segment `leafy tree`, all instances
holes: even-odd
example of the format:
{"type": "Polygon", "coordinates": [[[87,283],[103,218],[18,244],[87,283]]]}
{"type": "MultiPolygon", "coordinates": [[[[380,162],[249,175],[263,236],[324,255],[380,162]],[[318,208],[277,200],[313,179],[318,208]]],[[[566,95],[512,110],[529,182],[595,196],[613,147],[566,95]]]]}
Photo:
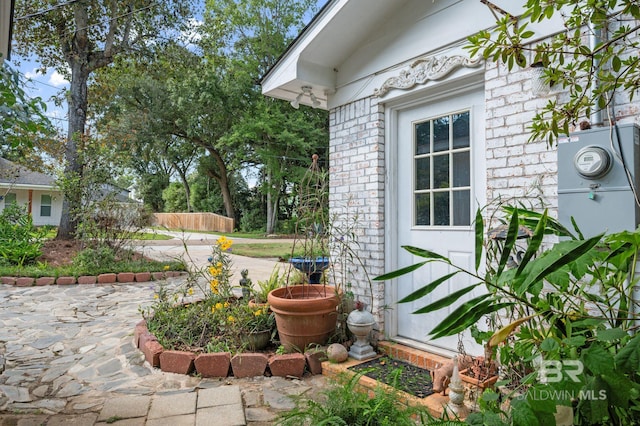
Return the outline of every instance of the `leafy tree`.
{"type": "MultiPolygon", "coordinates": [[[[130,54],[138,49],[144,49],[160,36],[166,37],[170,31],[188,22],[191,1],[187,0],[170,0],[159,2],[150,2],[143,0],[120,1],[112,0],[81,0],[59,4],[51,0],[44,2],[17,1],[15,14],[26,18],[17,20],[14,34],[17,52],[25,56],[37,55],[45,69],[51,67],[71,79],[68,100],[68,131],[65,146],[65,175],[67,179],[83,175],[83,165],[80,161],[78,147],[85,135],[88,105],[87,96],[87,86],[92,73],[111,64],[118,55],[130,54]]],[[[81,201],[65,195],[58,239],[68,239],[73,237],[77,224],[71,213],[71,206],[81,201]]]]}
{"type": "Polygon", "coordinates": [[[195,164],[196,158],[205,158],[207,167],[201,170],[217,183],[223,198],[224,212],[229,217],[235,216],[230,187],[230,172],[228,166],[236,152],[234,147],[218,145],[220,138],[225,135],[238,113],[239,97],[229,97],[220,76],[220,71],[211,63],[183,47],[171,43],[159,47],[155,55],[134,61],[122,62],[107,72],[101,73],[96,84],[96,90],[104,103],[101,122],[116,145],[122,147],[124,141],[148,152],[168,163],[180,178],[188,198],[190,191],[187,173],[195,164]],[[208,156],[202,157],[204,150],[208,156]]]}
{"type": "Polygon", "coordinates": [[[267,211],[266,229],[268,233],[275,232],[283,194],[290,190],[296,178],[301,176],[309,165],[312,153],[325,154],[328,144],[328,115],[325,111],[315,110],[303,106],[298,110],[293,109],[286,101],[265,98],[260,91],[259,80],[277,60],[296,34],[301,30],[309,13],[317,3],[312,0],[293,2],[282,0],[228,0],[214,1],[208,0],[206,6],[203,48],[208,57],[225,62],[225,78],[233,81],[227,87],[243,98],[243,107],[229,132],[220,142],[237,149],[236,158],[246,166],[254,166],[262,168],[260,190],[266,195],[267,211]]]}
{"type": "MultiPolygon", "coordinates": [[[[53,127],[45,114],[47,105],[39,98],[29,98],[24,89],[24,84],[20,78],[20,74],[5,63],[0,68],[0,156],[7,159],[29,165],[33,168],[34,161],[39,162],[37,156],[34,157],[34,141],[49,140],[54,135],[53,127]]],[[[52,147],[56,144],[46,144],[42,147],[52,147]]],[[[49,154],[55,155],[53,150],[49,149],[49,154]]]]}
{"type": "Polygon", "coordinates": [[[633,99],[635,92],[640,86],[640,57],[637,50],[640,45],[638,20],[640,16],[640,7],[636,1],[628,0],[587,1],[577,0],[560,0],[556,1],[528,0],[520,16],[505,14],[497,20],[497,27],[492,31],[483,31],[469,38],[471,54],[480,54],[486,59],[504,62],[510,70],[517,66],[526,67],[535,64],[544,65],[544,79],[568,92],[568,100],[552,100],[533,118],[531,140],[546,139],[551,146],[561,134],[568,134],[571,128],[596,110],[605,110],[614,106],[614,92],[624,92],[629,99],[633,99]],[[531,42],[540,38],[528,25],[553,19],[562,14],[565,29],[544,40],[531,42]],[[590,45],[589,40],[593,34],[597,43],[590,45]]]}
{"type": "Polygon", "coordinates": [[[163,191],[162,196],[164,203],[164,211],[170,213],[187,212],[187,206],[184,187],[178,182],[171,182],[167,188],[163,191]]]}

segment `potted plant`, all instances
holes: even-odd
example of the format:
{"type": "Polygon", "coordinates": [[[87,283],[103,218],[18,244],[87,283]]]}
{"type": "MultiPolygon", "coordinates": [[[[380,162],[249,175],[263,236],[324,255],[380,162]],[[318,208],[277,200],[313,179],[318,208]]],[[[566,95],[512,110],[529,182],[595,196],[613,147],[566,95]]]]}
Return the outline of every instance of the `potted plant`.
{"type": "Polygon", "coordinates": [[[299,202],[297,210],[296,237],[292,250],[292,265],[302,268],[308,277],[308,282],[301,285],[292,285],[289,279],[293,271],[289,269],[285,286],[271,291],[268,296],[268,302],[274,313],[281,344],[288,350],[296,349],[302,351],[311,344],[325,344],[330,336],[335,332],[338,314],[336,309],[340,302],[341,292],[336,288],[328,284],[320,269],[328,267],[329,263],[327,258],[328,200],[327,175],[318,166],[318,155],[314,154],[311,165],[300,184],[298,194],[299,202]],[[319,254],[321,258],[320,266],[316,261],[319,254]],[[301,257],[293,255],[302,251],[301,257]]]}
{"type": "Polygon", "coordinates": [[[281,267],[277,264],[273,269],[271,274],[267,280],[259,280],[257,283],[257,288],[251,289],[252,297],[249,301],[248,305],[255,308],[259,307],[270,310],[267,302],[268,294],[275,289],[284,286],[286,277],[284,273],[281,273],[281,267]]]}

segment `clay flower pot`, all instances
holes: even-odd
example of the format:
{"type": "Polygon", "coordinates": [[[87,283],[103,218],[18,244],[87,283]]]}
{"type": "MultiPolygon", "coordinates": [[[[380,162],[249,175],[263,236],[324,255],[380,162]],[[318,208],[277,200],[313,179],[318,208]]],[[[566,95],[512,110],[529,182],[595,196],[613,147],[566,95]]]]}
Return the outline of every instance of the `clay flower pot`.
{"type": "Polygon", "coordinates": [[[483,390],[487,388],[493,387],[493,386],[497,381],[499,375],[494,375],[487,378],[483,380],[479,380],[478,378],[473,377],[469,375],[470,369],[468,368],[460,371],[459,375],[462,381],[467,383],[478,387],[483,390]]]}
{"type": "Polygon", "coordinates": [[[335,332],[337,321],[337,313],[336,308],[340,302],[340,298],[333,286],[317,285],[301,285],[278,288],[270,292],[268,296],[268,302],[275,315],[277,327],[281,343],[288,350],[298,350],[302,351],[311,344],[324,345],[330,336],[335,332]]]}

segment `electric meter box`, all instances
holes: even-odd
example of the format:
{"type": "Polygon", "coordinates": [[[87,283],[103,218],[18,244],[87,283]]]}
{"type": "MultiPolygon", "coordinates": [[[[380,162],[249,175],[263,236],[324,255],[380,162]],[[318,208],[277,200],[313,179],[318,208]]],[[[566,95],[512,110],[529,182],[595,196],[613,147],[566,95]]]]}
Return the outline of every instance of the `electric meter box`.
{"type": "Polygon", "coordinates": [[[558,142],[558,217],[561,224],[575,234],[571,218],[572,216],[586,239],[604,232],[611,233],[625,230],[634,231],[640,223],[640,210],[620,157],[623,158],[636,190],[639,190],[640,164],[640,130],[635,124],[618,125],[620,141],[614,127],[605,127],[576,132],[558,142]]]}

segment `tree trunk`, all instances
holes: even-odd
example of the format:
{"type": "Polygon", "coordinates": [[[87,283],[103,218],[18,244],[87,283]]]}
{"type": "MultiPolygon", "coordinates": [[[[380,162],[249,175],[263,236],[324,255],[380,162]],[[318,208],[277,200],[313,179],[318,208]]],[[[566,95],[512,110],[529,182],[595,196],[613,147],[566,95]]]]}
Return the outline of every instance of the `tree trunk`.
{"type": "Polygon", "coordinates": [[[78,146],[84,136],[87,110],[87,84],[89,72],[86,62],[77,59],[70,62],[72,76],[70,86],[70,97],[68,103],[68,113],[69,119],[67,140],[65,144],[65,166],[64,175],[68,182],[64,185],[65,189],[59,228],[56,239],[61,240],[67,240],[75,238],[78,222],[75,210],[79,208],[82,202],[82,190],[78,186],[81,181],[83,167],[78,157],[78,146]]]}
{"type": "Polygon", "coordinates": [[[213,170],[207,170],[207,175],[215,179],[219,184],[225,210],[226,216],[235,220],[235,214],[229,186],[229,182],[225,163],[221,156],[216,150],[206,146],[207,150],[214,159],[218,167],[218,173],[213,170]]]}
{"type": "Polygon", "coordinates": [[[176,171],[177,170],[184,188],[185,190],[186,202],[187,212],[189,213],[193,211],[190,200],[190,186],[187,179],[186,173],[180,168],[175,164],[173,165],[176,171]]]}
{"type": "Polygon", "coordinates": [[[267,208],[267,216],[266,233],[271,234],[275,233],[277,224],[278,212],[278,204],[279,196],[273,196],[273,185],[271,179],[271,173],[270,171],[267,177],[267,182],[268,188],[266,200],[267,208]]]}

